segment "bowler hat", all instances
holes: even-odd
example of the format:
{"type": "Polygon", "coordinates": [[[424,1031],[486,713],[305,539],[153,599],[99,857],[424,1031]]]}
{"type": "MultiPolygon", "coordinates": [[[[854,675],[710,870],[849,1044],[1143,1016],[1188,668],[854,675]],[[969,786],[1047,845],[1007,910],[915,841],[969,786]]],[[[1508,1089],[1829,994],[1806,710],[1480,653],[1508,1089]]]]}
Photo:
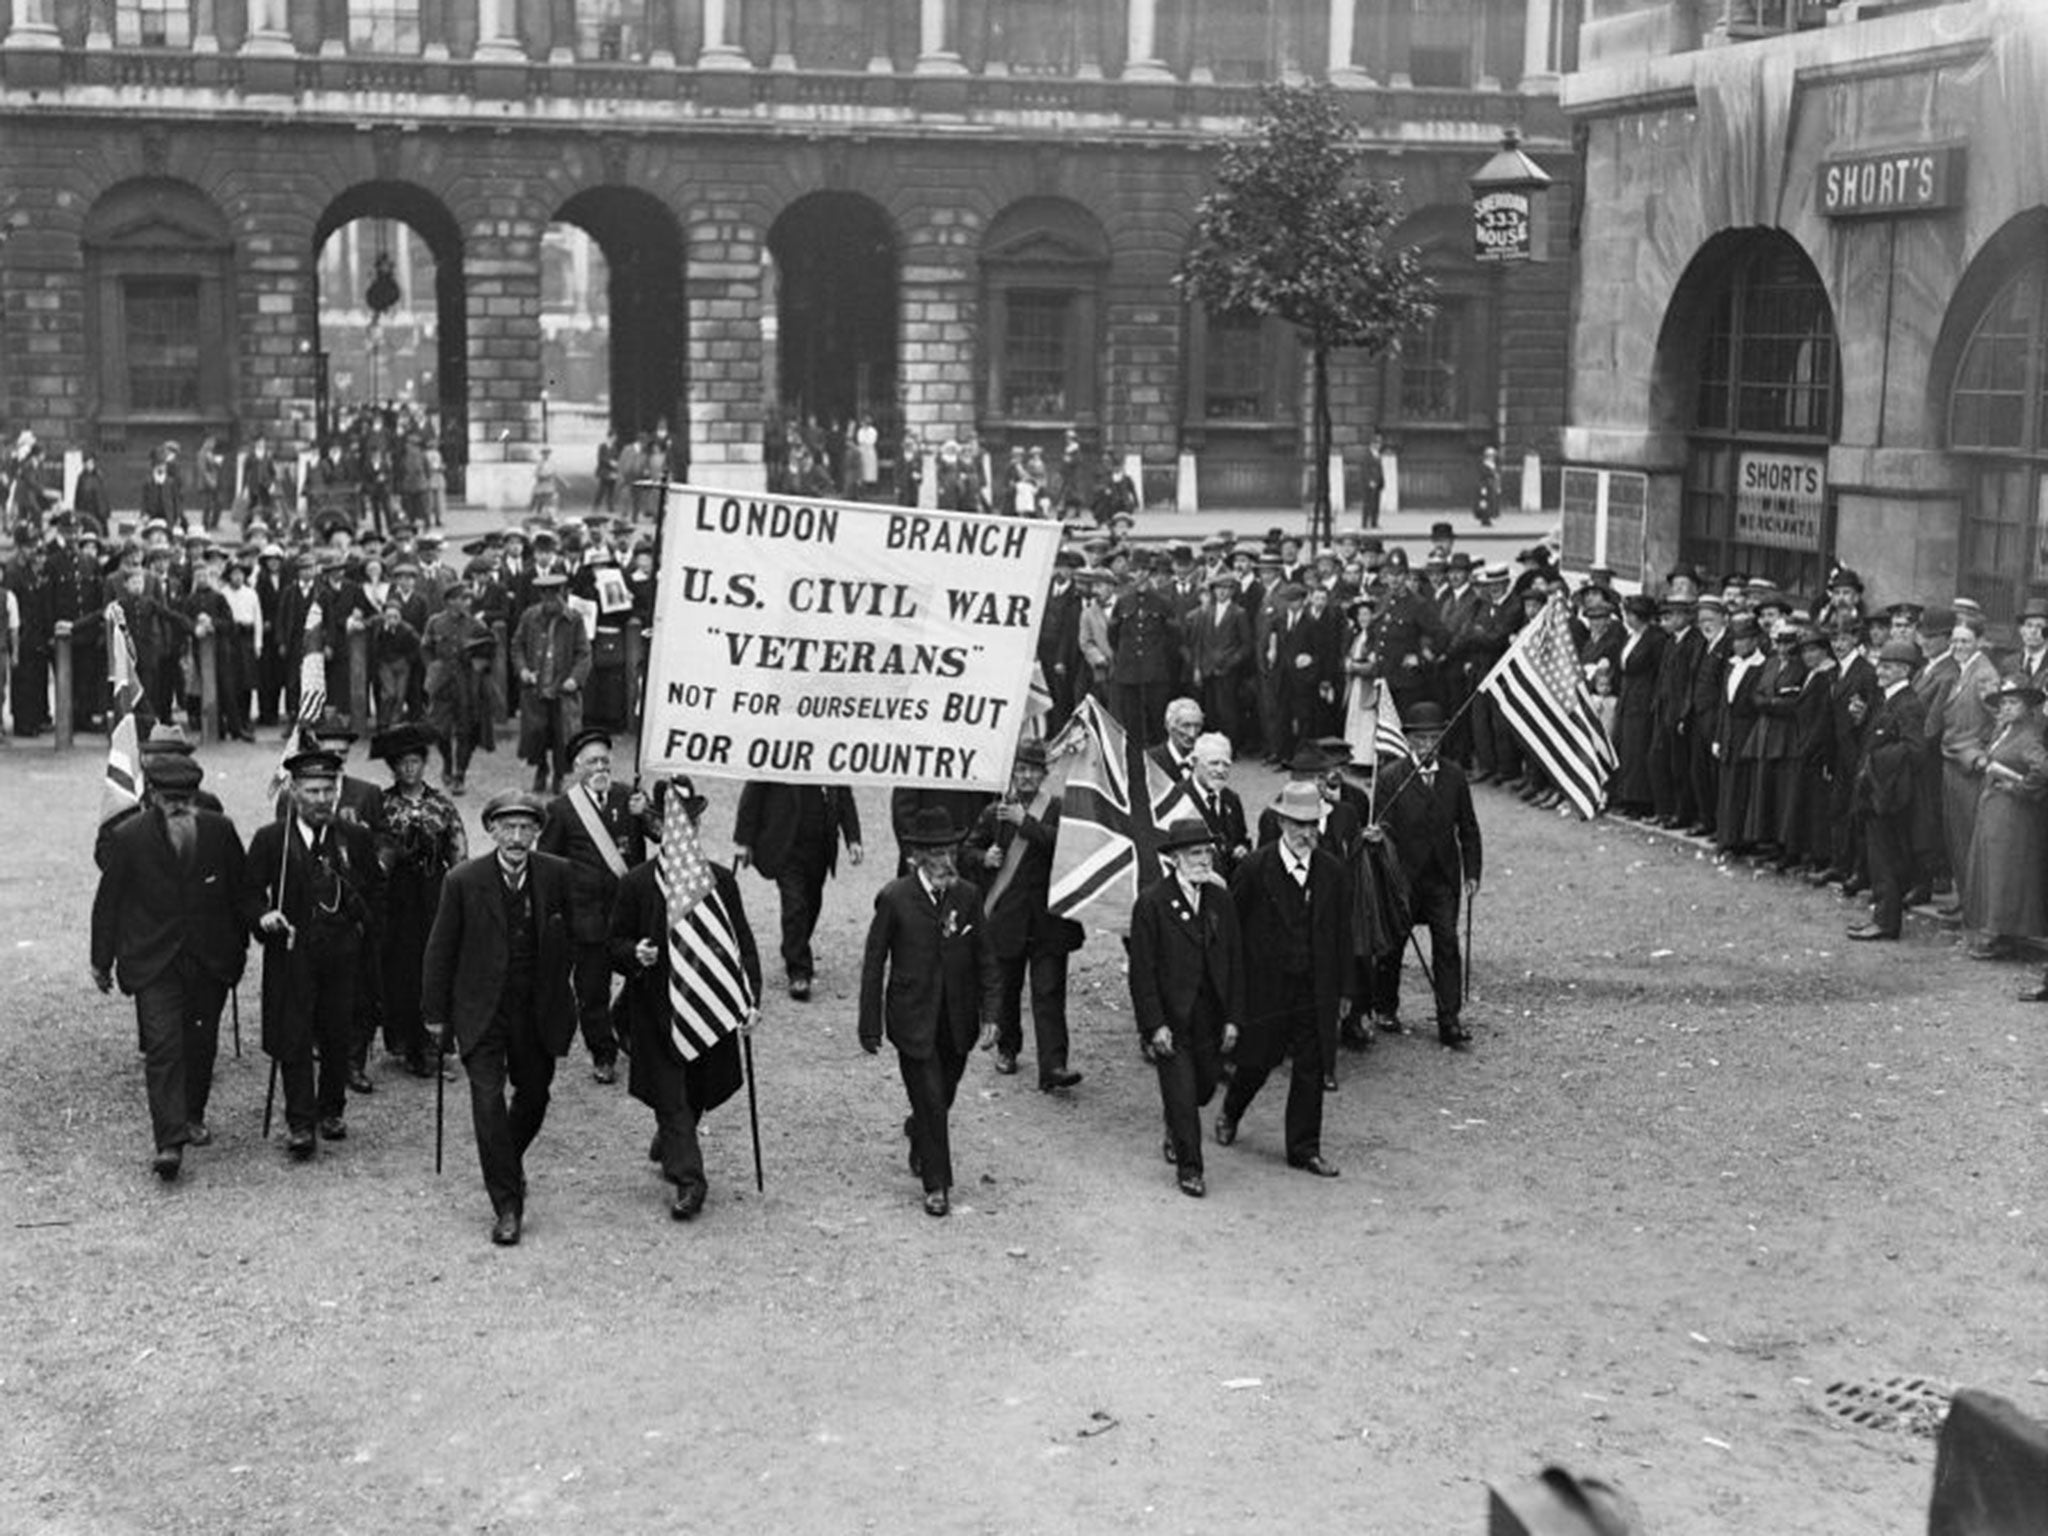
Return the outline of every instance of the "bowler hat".
{"type": "Polygon", "coordinates": [[[523,790],[509,789],[493,795],[485,804],[481,813],[482,824],[487,829],[503,816],[514,815],[530,819],[537,824],[545,821],[545,806],[539,796],[523,790]]]}
{"type": "Polygon", "coordinates": [[[927,806],[918,810],[898,835],[899,842],[907,848],[936,848],[957,845],[964,835],[955,825],[949,813],[941,807],[927,806]]]}
{"type": "Polygon", "coordinates": [[[1320,823],[1327,808],[1320,791],[1315,785],[1304,780],[1294,780],[1284,785],[1280,792],[1271,803],[1271,809],[1283,820],[1320,823]]]}
{"type": "Polygon", "coordinates": [[[1443,732],[1446,728],[1446,720],[1442,708],[1434,702],[1425,701],[1415,705],[1409,717],[1404,723],[1404,729],[1411,735],[1420,732],[1443,732]]]}
{"type": "Polygon", "coordinates": [[[1878,662],[1887,662],[1905,665],[1916,669],[1924,659],[1918,646],[1907,640],[1893,640],[1885,643],[1880,649],[1877,658],[1878,662]]]}
{"type": "Polygon", "coordinates": [[[2048,598],[2038,597],[2030,597],[2023,605],[2016,616],[2015,623],[2030,619],[2048,620],[2048,598]]]}
{"type": "Polygon", "coordinates": [[[1197,817],[1183,817],[1174,820],[1168,825],[1158,846],[1161,853],[1170,853],[1198,847],[1214,847],[1217,843],[1217,837],[1204,821],[1197,817]]]}
{"type": "Polygon", "coordinates": [[[2044,699],[2044,691],[2031,683],[2023,676],[2013,675],[2002,679],[1994,694],[1997,700],[2016,700],[2031,705],[2039,705],[2044,699]]]}
{"type": "Polygon", "coordinates": [[[1288,774],[1298,778],[1319,777],[1334,766],[1328,756],[1315,746],[1304,744],[1294,753],[1287,765],[1288,774]]]}

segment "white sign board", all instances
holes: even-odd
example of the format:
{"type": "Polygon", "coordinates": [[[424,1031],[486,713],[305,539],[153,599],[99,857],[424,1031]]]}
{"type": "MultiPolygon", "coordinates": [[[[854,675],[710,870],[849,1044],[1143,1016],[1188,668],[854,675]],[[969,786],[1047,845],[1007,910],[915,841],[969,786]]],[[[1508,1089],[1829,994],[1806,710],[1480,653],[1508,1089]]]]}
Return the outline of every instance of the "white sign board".
{"type": "Polygon", "coordinates": [[[1816,553],[1821,550],[1826,496],[1826,460],[1819,456],[1744,450],[1738,457],[1734,523],[1736,541],[1759,546],[1816,553]]]}
{"type": "Polygon", "coordinates": [[[672,484],[667,493],[641,741],[641,771],[790,782],[1002,790],[1007,785],[1035,662],[1037,635],[1062,529],[1055,522],[747,494],[672,484]]]}

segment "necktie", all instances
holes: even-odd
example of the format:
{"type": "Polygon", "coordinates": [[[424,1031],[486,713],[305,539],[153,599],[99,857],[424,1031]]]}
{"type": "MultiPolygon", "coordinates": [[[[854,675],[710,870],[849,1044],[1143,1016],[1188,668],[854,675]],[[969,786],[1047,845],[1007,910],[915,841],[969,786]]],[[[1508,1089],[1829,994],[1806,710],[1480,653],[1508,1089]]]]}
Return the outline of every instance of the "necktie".
{"type": "Polygon", "coordinates": [[[193,862],[196,849],[196,831],[193,818],[186,815],[166,817],[166,824],[171,844],[182,866],[189,869],[193,862]]]}

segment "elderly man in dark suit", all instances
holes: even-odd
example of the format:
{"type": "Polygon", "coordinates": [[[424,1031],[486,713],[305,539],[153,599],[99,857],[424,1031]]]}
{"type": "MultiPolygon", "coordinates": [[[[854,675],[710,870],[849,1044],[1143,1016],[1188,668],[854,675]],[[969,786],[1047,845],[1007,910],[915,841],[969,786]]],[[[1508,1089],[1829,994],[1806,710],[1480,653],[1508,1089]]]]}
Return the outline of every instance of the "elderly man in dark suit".
{"type": "Polygon", "coordinates": [[[1182,818],[1169,825],[1160,847],[1172,866],[1172,874],[1143,890],[1132,911],[1127,975],[1142,1051],[1157,1072],[1166,1127],[1164,1154],[1176,1166],[1179,1189],[1196,1198],[1206,1194],[1199,1113],[1210,1101],[1223,1076],[1225,1056],[1234,1050],[1245,1005],[1241,944],[1235,905],[1214,876],[1217,843],[1212,829],[1200,819],[1182,818]]]}
{"type": "Polygon", "coordinates": [[[1085,940],[1080,924],[1050,913],[1048,903],[1053,853],[1059,825],[1060,801],[1041,794],[1048,769],[1044,742],[1029,739],[1018,744],[1009,793],[983,810],[966,838],[961,862],[984,888],[987,926],[1001,977],[996,1010],[996,1072],[1014,1075],[1021,1046],[1022,995],[1028,978],[1041,1092],[1070,1088],[1080,1082],[1083,1074],[1068,1068],[1067,990],[1069,957],[1085,940]]]}
{"type": "Polygon", "coordinates": [[[544,1121],[557,1059],[565,1054],[577,1026],[572,983],[571,872],[565,860],[533,850],[545,818],[545,802],[529,792],[506,791],[492,797],[481,812],[484,829],[496,845],[493,852],[466,861],[448,874],[423,961],[421,1015],[444,1051],[452,1032],[467,1074],[479,1164],[494,1211],[491,1242],[507,1247],[520,1242],[527,1185],[523,1159],[544,1121]]]}
{"type": "Polygon", "coordinates": [[[948,1215],[953,1172],[948,1117],[967,1060],[986,1019],[992,1044],[999,975],[977,886],[959,878],[954,857],[962,836],[942,811],[931,809],[908,831],[914,872],[891,882],[878,894],[864,952],[858,1025],[861,1048],[875,1055],[885,1035],[896,1048],[910,1112],[905,1122],[912,1171],[923,1182],[925,1212],[938,1218],[948,1215]]]}
{"type": "Polygon", "coordinates": [[[1188,799],[1215,839],[1214,870],[1227,882],[1239,861],[1250,852],[1251,845],[1241,797],[1228,784],[1235,757],[1230,738],[1219,732],[1207,732],[1196,739],[1192,752],[1192,770],[1188,779],[1188,799]]]}
{"type": "Polygon", "coordinates": [[[284,762],[292,781],[289,817],[263,825],[251,838],[244,898],[245,920],[263,945],[263,1047],[275,1060],[284,1093],[288,1150],[296,1160],[309,1159],[315,1151],[315,1128],[329,1142],[346,1138],[345,1108],[358,1032],[358,995],[366,974],[365,954],[382,901],[383,875],[369,826],[342,819],[337,810],[342,764],[337,754],[318,750],[298,752],[284,762]]]}
{"type": "MultiPolygon", "coordinates": [[[[744,1082],[738,1033],[727,1033],[714,1045],[685,1061],[672,1026],[671,987],[705,994],[717,985],[715,969],[708,977],[694,953],[687,968],[677,971],[668,940],[669,909],[661,862],[652,859],[632,867],[620,882],[608,930],[609,960],[626,979],[621,1001],[630,1037],[629,1093],[653,1111],[657,1126],[648,1156],[676,1188],[669,1212],[676,1220],[689,1221],[702,1210],[708,1189],[697,1128],[702,1116],[736,1093],[744,1082]]],[[[710,893],[730,925],[749,1000],[760,997],[761,971],[755,939],[745,914],[736,878],[725,868],[707,863],[698,848],[693,855],[712,883],[710,893]]],[[[693,835],[707,802],[684,775],[657,786],[656,800],[687,818],[693,835]]],[[[679,849],[664,854],[680,863],[692,857],[688,838],[679,849]]],[[[759,1008],[749,1005],[749,1027],[759,1008]]]]}
{"type": "MultiPolygon", "coordinates": [[[[1469,786],[1461,769],[1437,754],[1444,732],[1444,715],[1434,703],[1419,704],[1405,726],[1413,755],[1392,765],[1381,778],[1378,800],[1380,823],[1365,833],[1368,838],[1386,837],[1392,842],[1408,884],[1410,917],[1428,925],[1431,941],[1430,966],[1439,1042],[1456,1050],[1468,1046],[1471,1036],[1462,1024],[1462,960],[1457,927],[1461,900],[1469,900],[1479,886],[1482,867],[1481,840],[1469,786]]],[[[1386,1020],[1397,1021],[1403,953],[1399,941],[1381,961],[1374,991],[1386,1020]]]]}
{"type": "Polygon", "coordinates": [[[861,825],[851,790],[840,786],[798,785],[750,781],[742,789],[735,818],[733,864],[736,871],[752,865],[761,875],[776,882],[780,899],[781,945],[789,997],[802,1002],[810,997],[816,968],[811,943],[821,909],[824,882],[836,869],[838,845],[843,838],[851,865],[858,866],[863,860],[861,825]]]}
{"type": "Polygon", "coordinates": [[[1335,1177],[1339,1170],[1321,1155],[1321,1125],[1325,1079],[1334,1069],[1338,1020],[1349,1004],[1344,992],[1352,973],[1350,877],[1341,859],[1317,846],[1327,806],[1314,784],[1298,780],[1285,785],[1273,807],[1282,827],[1280,839],[1256,849],[1240,864],[1229,886],[1244,947],[1246,1008],[1236,1070],[1216,1120],[1216,1141],[1225,1147],[1235,1142],[1240,1121],[1273,1069],[1292,1057],[1284,1127],[1288,1165],[1322,1177],[1335,1177]]]}
{"type": "Polygon", "coordinates": [[[234,826],[224,815],[194,808],[203,770],[187,755],[162,754],[145,760],[148,800],[144,813],[127,818],[109,837],[91,918],[90,967],[93,983],[105,994],[117,983],[134,1001],[155,1145],[153,1169],[166,1182],[179,1176],[184,1146],[210,1143],[206,1120],[222,1006],[244,967],[247,938],[241,908],[245,852],[234,826]]]}
{"type": "Polygon", "coordinates": [[[571,910],[576,1000],[583,1039],[591,1057],[593,1080],[606,1085],[616,1082],[616,1059],[620,1044],[612,1019],[609,935],[614,902],[624,875],[647,860],[649,835],[659,836],[645,793],[612,781],[612,736],[600,728],[584,728],[565,747],[571,782],[549,805],[537,847],[540,852],[563,858],[571,865],[571,910]]]}
{"type": "Polygon", "coordinates": [[[1911,640],[1896,639],[1886,642],[1878,653],[1876,669],[1881,696],[1873,711],[1868,711],[1855,787],[1856,809],[1862,828],[1874,906],[1869,920],[1847,930],[1852,940],[1896,940],[1901,934],[1904,891],[1913,877],[1913,832],[1916,798],[1920,792],[1919,759],[1924,747],[1927,706],[1912,684],[1922,656],[1911,640]]]}

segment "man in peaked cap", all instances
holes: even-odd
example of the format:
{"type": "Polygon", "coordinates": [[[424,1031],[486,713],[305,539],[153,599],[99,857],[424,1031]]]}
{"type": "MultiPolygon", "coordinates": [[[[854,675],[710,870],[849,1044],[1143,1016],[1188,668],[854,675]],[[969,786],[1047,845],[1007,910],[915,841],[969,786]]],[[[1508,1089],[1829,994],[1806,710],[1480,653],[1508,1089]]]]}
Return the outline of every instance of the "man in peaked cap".
{"type": "Polygon", "coordinates": [[[154,1141],[153,1171],[166,1182],[179,1176],[185,1147],[210,1144],[207,1115],[222,1007],[245,967],[246,943],[241,906],[245,876],[244,847],[226,816],[195,808],[203,771],[189,755],[165,753],[144,760],[147,806],[111,832],[104,849],[103,870],[91,914],[90,973],[102,994],[118,985],[134,999],[154,1141]]]}
{"type": "Polygon", "coordinates": [[[517,1245],[522,1235],[527,1186],[524,1158],[544,1122],[557,1059],[566,1054],[577,1020],[571,981],[569,868],[564,861],[534,849],[545,815],[545,802],[529,792],[510,790],[493,795],[483,808],[482,823],[495,848],[457,866],[447,876],[422,963],[421,1014],[439,1049],[457,1048],[467,1076],[479,1163],[494,1216],[489,1238],[499,1246],[517,1245]]]}

